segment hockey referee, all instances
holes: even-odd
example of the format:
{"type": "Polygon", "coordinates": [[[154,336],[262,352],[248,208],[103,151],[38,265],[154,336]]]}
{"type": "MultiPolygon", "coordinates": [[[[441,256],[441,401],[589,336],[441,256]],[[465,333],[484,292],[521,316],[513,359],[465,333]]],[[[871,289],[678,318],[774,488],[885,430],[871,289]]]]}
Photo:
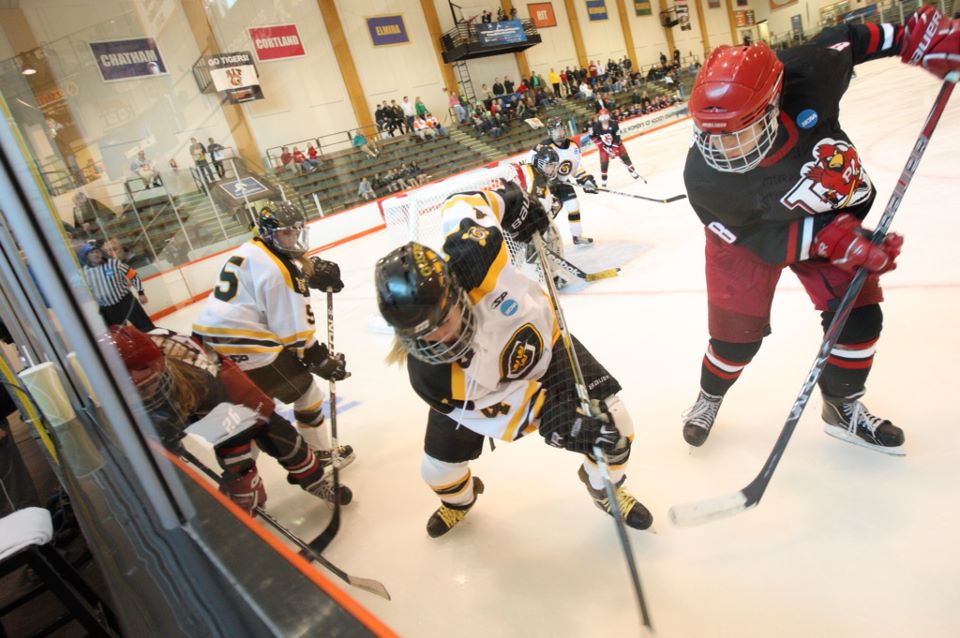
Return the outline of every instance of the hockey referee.
{"type": "Polygon", "coordinates": [[[100,312],[107,325],[123,325],[127,320],[144,333],[156,328],[140,304],[148,303],[140,277],[134,269],[117,259],[106,257],[99,242],[83,247],[79,254],[85,278],[95,299],[100,307],[100,312]],[[131,286],[136,287],[139,299],[139,304],[130,291],[131,286]]]}

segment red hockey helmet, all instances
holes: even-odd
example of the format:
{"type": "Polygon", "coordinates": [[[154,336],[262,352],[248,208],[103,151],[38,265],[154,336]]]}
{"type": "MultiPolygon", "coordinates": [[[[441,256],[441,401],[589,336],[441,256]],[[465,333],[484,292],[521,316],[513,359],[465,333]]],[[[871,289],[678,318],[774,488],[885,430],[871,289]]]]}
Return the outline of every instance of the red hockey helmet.
{"type": "Polygon", "coordinates": [[[159,347],[149,336],[132,326],[119,326],[115,325],[110,327],[108,338],[123,360],[131,377],[144,399],[150,398],[166,383],[159,383],[165,376],[166,367],[163,353],[159,347]]]}
{"type": "Polygon", "coordinates": [[[769,151],[776,135],[779,99],[783,83],[783,64],[766,44],[759,43],[751,46],[720,46],[711,53],[700,72],[691,91],[689,107],[697,133],[697,144],[706,161],[711,167],[724,172],[745,172],[755,167],[769,151]]]}
{"type": "Polygon", "coordinates": [[[599,122],[604,123],[608,122],[610,119],[610,115],[609,110],[605,108],[601,108],[597,114],[597,118],[599,122]]]}

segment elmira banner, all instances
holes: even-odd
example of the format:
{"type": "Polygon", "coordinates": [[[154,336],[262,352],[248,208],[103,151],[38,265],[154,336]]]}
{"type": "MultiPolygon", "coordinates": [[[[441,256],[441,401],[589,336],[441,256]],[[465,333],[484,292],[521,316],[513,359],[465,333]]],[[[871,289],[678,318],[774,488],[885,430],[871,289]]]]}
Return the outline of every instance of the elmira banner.
{"type": "Polygon", "coordinates": [[[366,18],[367,27],[374,46],[380,46],[398,44],[409,42],[409,38],[405,26],[402,15],[386,15],[370,17],[366,18]]]}

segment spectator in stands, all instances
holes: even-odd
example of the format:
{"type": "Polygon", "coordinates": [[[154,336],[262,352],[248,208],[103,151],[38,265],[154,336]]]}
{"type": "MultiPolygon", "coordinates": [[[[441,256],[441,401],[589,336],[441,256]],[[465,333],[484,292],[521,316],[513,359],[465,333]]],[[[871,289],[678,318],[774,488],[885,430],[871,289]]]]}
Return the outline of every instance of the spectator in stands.
{"type": "Polygon", "coordinates": [[[412,129],[415,115],[416,116],[414,109],[407,96],[403,96],[402,101],[400,105],[406,126],[408,132],[412,129]]]}
{"type": "Polygon", "coordinates": [[[366,176],[364,176],[359,183],[357,194],[360,198],[366,201],[367,200],[376,198],[376,194],[370,182],[366,176]]]}
{"type": "Polygon", "coordinates": [[[679,49],[675,48],[673,52],[673,64],[674,68],[679,69],[681,64],[681,54],[679,49]]]}
{"type": "Polygon", "coordinates": [[[297,171],[297,167],[293,160],[293,155],[286,146],[283,146],[281,150],[280,161],[281,161],[281,165],[280,169],[287,169],[295,172],[297,171]]]}
{"type": "Polygon", "coordinates": [[[88,158],[83,171],[85,181],[88,183],[97,179],[104,173],[98,165],[98,164],[94,162],[93,158],[88,158]]]}
{"type": "Polygon", "coordinates": [[[124,252],[118,240],[112,237],[105,240],[102,244],[102,249],[105,255],[109,258],[116,259],[124,262],[124,252]]]}
{"type": "Polygon", "coordinates": [[[659,57],[660,63],[663,68],[666,68],[668,60],[667,59],[666,55],[662,52],[660,52],[660,56],[659,57]]]}
{"type": "Polygon", "coordinates": [[[599,73],[597,61],[591,60],[588,67],[588,76],[590,85],[592,86],[596,84],[598,75],[599,73]]]}
{"type": "Polygon", "coordinates": [[[496,98],[504,95],[506,91],[504,85],[501,83],[499,78],[495,78],[492,87],[493,94],[496,98]]]}
{"type": "Polygon", "coordinates": [[[416,116],[423,118],[427,112],[427,108],[419,96],[416,96],[414,104],[414,108],[416,116]]]}
{"type": "Polygon", "coordinates": [[[593,92],[585,79],[579,84],[579,90],[578,97],[585,99],[592,99],[594,95],[593,92]]]}
{"type": "Polygon", "coordinates": [[[404,124],[404,115],[403,110],[400,105],[397,104],[396,100],[391,100],[390,111],[390,116],[395,128],[399,129],[401,134],[410,131],[404,124]]]}
{"type": "Polygon", "coordinates": [[[745,32],[744,31],[743,40],[743,44],[746,46],[750,46],[752,43],[752,37],[749,31],[745,32]]]}
{"type": "Polygon", "coordinates": [[[436,139],[438,132],[427,124],[427,123],[422,117],[415,117],[413,121],[413,131],[417,138],[422,142],[426,141],[428,139],[436,139]]]}
{"type": "Polygon", "coordinates": [[[517,18],[517,11],[516,7],[511,6],[510,10],[509,11],[509,15],[511,20],[516,20],[517,18]]]}
{"type": "Polygon", "coordinates": [[[386,101],[382,103],[378,103],[375,112],[375,121],[378,131],[382,135],[387,132],[386,119],[386,101]]]}
{"type": "Polygon", "coordinates": [[[102,227],[117,217],[112,210],[97,200],[88,198],[84,192],[78,190],[73,197],[73,219],[74,233],[82,237],[91,238],[103,236],[102,227]]]}
{"type": "Polygon", "coordinates": [[[489,88],[486,84],[481,84],[481,99],[485,102],[492,101],[493,95],[489,88]]]}
{"type": "Polygon", "coordinates": [[[498,7],[497,14],[497,21],[502,21],[506,20],[506,16],[503,11],[502,7],[498,7]]]}
{"type": "Polygon", "coordinates": [[[319,167],[318,162],[310,159],[297,147],[294,147],[293,154],[293,160],[295,163],[300,173],[316,171],[319,167]]]}
{"type": "Polygon", "coordinates": [[[215,142],[212,137],[208,137],[207,150],[213,163],[214,170],[222,180],[225,176],[225,170],[223,163],[225,147],[215,142]]]}
{"type": "Polygon", "coordinates": [[[428,180],[430,176],[424,173],[423,169],[419,165],[416,160],[411,160],[410,164],[410,168],[412,173],[416,180],[417,185],[421,185],[428,180]]]}
{"type": "Polygon", "coordinates": [[[317,148],[311,143],[308,148],[307,154],[308,158],[318,164],[321,162],[317,148]]]}
{"type": "Polygon", "coordinates": [[[448,107],[454,111],[458,124],[463,124],[467,119],[467,112],[462,104],[460,99],[456,92],[449,91],[448,107]]]}
{"type": "Polygon", "coordinates": [[[506,76],[503,83],[505,94],[510,94],[514,93],[514,83],[506,76]]]}
{"type": "Polygon", "coordinates": [[[625,73],[629,75],[632,67],[632,62],[628,55],[625,55],[622,60],[620,64],[621,68],[623,69],[625,73]]]}
{"type": "Polygon", "coordinates": [[[99,244],[89,244],[81,249],[80,256],[84,278],[100,308],[100,313],[107,325],[121,325],[127,321],[142,331],[147,332],[155,327],[141,305],[147,303],[148,299],[144,293],[142,281],[136,271],[125,263],[114,258],[107,258],[99,244]],[[139,304],[130,291],[131,286],[138,290],[139,304]]]}
{"type": "Polygon", "coordinates": [[[367,154],[370,158],[374,159],[378,157],[381,151],[371,144],[367,140],[360,129],[357,129],[352,139],[352,145],[357,149],[367,154]]]}
{"type": "Polygon", "coordinates": [[[145,157],[145,151],[141,150],[137,154],[136,158],[131,163],[130,168],[143,182],[145,188],[161,187],[163,183],[159,173],[151,161],[145,157]]]}
{"type": "Polygon", "coordinates": [[[442,125],[437,118],[428,111],[423,119],[429,127],[436,131],[436,133],[443,137],[448,137],[449,135],[448,131],[442,125]]]}
{"type": "Polygon", "coordinates": [[[199,172],[200,171],[208,183],[216,181],[208,163],[208,150],[193,136],[190,140],[191,144],[189,148],[190,153],[199,172]]]}
{"type": "Polygon", "coordinates": [[[483,10],[481,18],[481,22],[484,23],[490,23],[492,20],[492,13],[488,10],[483,10]]]}
{"type": "Polygon", "coordinates": [[[561,83],[562,79],[560,75],[556,72],[554,68],[551,68],[548,75],[548,81],[552,88],[554,93],[557,98],[561,97],[561,83]]]}

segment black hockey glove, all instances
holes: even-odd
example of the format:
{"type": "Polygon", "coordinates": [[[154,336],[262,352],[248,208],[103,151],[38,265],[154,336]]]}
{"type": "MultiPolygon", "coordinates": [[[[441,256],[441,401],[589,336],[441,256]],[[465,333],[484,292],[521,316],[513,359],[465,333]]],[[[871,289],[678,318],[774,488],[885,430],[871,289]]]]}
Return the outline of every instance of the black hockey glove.
{"type": "Polygon", "coordinates": [[[549,229],[550,219],[538,197],[531,196],[526,207],[520,211],[519,216],[509,226],[505,227],[506,232],[515,240],[522,243],[529,243],[535,233],[543,234],[549,229]]]}
{"type": "Polygon", "coordinates": [[[303,361],[310,372],[328,380],[337,381],[343,380],[349,376],[345,367],[345,357],[343,353],[330,353],[326,345],[318,342],[305,351],[303,361]]]}
{"type": "Polygon", "coordinates": [[[591,194],[595,194],[599,192],[599,190],[593,175],[587,174],[577,179],[578,183],[582,188],[585,193],[591,194]]]}
{"type": "Polygon", "coordinates": [[[579,453],[592,455],[594,446],[598,446],[605,452],[611,452],[616,449],[621,436],[616,427],[610,422],[610,418],[606,413],[602,413],[597,416],[584,415],[578,410],[575,414],[572,425],[567,433],[555,431],[549,433],[541,431],[548,445],[562,448],[579,453]]]}
{"type": "Polygon", "coordinates": [[[308,286],[315,289],[323,291],[331,289],[335,294],[343,289],[343,283],[341,279],[339,266],[335,263],[331,261],[324,260],[318,257],[314,257],[311,259],[314,269],[314,273],[308,280],[308,286]]]}

